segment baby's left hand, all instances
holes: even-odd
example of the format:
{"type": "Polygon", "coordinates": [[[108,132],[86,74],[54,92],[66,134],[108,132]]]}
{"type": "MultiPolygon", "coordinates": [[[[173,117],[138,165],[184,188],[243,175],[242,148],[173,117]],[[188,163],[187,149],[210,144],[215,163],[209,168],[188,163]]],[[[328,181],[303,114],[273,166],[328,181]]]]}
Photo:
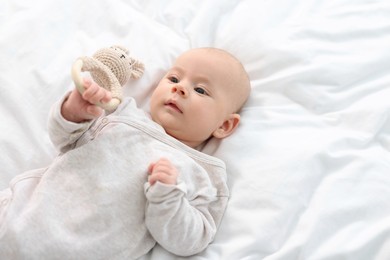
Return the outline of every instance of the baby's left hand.
{"type": "Polygon", "coordinates": [[[161,158],[161,159],[154,163],[151,163],[148,168],[148,173],[149,175],[148,180],[151,186],[152,185],[153,185],[158,181],[165,184],[170,184],[174,185],[177,184],[178,171],[177,170],[169,160],[165,158],[161,158]]]}

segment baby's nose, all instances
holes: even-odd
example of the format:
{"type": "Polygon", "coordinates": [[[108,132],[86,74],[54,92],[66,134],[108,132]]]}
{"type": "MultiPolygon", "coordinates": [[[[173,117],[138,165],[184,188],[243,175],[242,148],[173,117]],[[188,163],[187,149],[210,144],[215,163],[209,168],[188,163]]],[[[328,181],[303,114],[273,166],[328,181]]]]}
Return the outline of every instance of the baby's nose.
{"type": "Polygon", "coordinates": [[[172,87],[172,93],[176,93],[183,97],[187,97],[188,95],[187,91],[183,86],[179,85],[176,85],[172,87]]]}

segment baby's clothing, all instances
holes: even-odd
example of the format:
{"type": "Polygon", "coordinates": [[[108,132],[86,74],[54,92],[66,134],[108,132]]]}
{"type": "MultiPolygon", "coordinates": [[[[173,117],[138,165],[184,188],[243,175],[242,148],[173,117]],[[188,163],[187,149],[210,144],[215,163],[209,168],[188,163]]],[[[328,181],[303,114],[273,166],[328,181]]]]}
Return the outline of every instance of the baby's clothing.
{"type": "Polygon", "coordinates": [[[31,171],[15,177],[10,184],[10,188],[0,193],[0,259],[136,259],[147,253],[157,242],[167,250],[179,255],[189,255],[202,251],[213,239],[227,205],[228,196],[225,165],[221,160],[198,151],[187,146],[166,134],[163,128],[154,122],[141,110],[137,108],[134,100],[130,98],[124,100],[114,113],[103,116],[91,123],[76,124],[66,121],[60,114],[61,101],[53,107],[49,124],[49,129],[53,142],[59,149],[61,153],[48,168],[31,171]],[[156,161],[162,157],[169,159],[179,171],[178,185],[169,185],[158,182],[151,187],[147,181],[149,163],[156,161]]]}

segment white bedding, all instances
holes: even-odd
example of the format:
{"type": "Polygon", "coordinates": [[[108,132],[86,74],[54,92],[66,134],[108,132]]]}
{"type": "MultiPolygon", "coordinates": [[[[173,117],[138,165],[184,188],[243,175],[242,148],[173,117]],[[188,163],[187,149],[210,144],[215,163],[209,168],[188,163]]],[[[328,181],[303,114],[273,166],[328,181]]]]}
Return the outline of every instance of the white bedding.
{"type": "MultiPolygon", "coordinates": [[[[234,135],[218,143],[213,141],[204,149],[227,162],[231,198],[219,232],[214,242],[202,253],[189,259],[235,259],[256,260],[324,259],[383,260],[390,259],[390,2],[385,0],[274,0],[174,1],[68,0],[52,1],[2,0],[0,4],[0,148],[1,154],[0,189],[5,188],[14,176],[27,170],[45,166],[57,155],[47,135],[46,122],[50,106],[72,87],[69,68],[78,56],[91,55],[99,48],[117,44],[127,46],[133,55],[146,63],[145,77],[127,84],[125,93],[135,97],[141,106],[147,108],[151,89],[178,54],[192,47],[212,46],[227,49],[242,61],[250,75],[253,90],[250,98],[242,112],[242,124],[234,135]]],[[[145,259],[160,260],[176,258],[157,246],[145,259]]]]}

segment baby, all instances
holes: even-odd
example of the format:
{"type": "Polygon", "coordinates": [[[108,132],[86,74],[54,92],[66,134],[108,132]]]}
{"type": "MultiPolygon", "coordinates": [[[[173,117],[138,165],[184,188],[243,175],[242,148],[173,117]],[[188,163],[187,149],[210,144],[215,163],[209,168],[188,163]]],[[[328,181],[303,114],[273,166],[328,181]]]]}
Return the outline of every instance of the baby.
{"type": "Polygon", "coordinates": [[[110,93],[89,80],[84,81],[85,90],[82,95],[75,89],[52,108],[49,131],[54,144],[62,152],[48,168],[28,172],[14,178],[9,189],[0,194],[0,259],[27,258],[31,259],[60,258],[64,255],[71,259],[135,259],[144,255],[157,243],[172,253],[184,256],[200,253],[213,239],[227,205],[228,195],[225,164],[216,158],[197,151],[211,137],[222,139],[233,133],[240,121],[239,111],[247,99],[250,91],[250,84],[248,76],[240,62],[230,54],[222,50],[213,48],[200,48],[187,51],[178,57],[173,66],[161,80],[151,96],[149,115],[137,108],[134,100],[130,98],[123,101],[116,111],[108,115],[93,103],[108,102],[111,98],[110,93]]]}

